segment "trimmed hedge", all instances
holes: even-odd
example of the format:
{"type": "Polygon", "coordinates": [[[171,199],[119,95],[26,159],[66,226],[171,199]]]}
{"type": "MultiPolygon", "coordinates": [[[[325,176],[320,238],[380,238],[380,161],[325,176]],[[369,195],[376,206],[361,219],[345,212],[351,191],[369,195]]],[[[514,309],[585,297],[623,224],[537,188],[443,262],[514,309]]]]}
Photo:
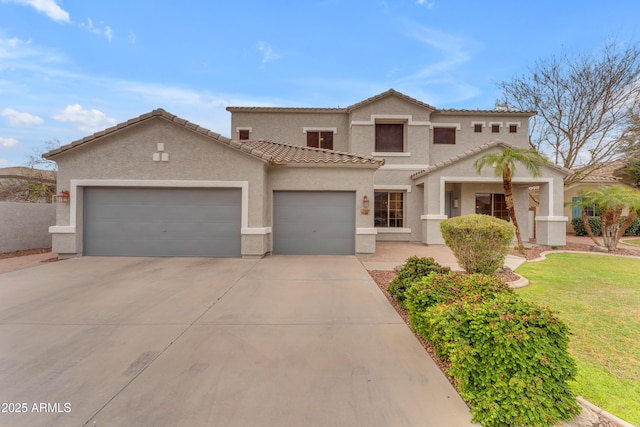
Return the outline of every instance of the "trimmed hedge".
{"type": "MultiPolygon", "coordinates": [[[[576,236],[586,236],[587,234],[584,224],[581,217],[574,217],[571,222],[574,231],[576,236]]],[[[589,216],[588,219],[589,224],[595,236],[599,236],[602,234],[601,227],[601,220],[599,216],[589,216]]],[[[624,236],[633,236],[640,235],[640,217],[637,217],[629,228],[625,231],[624,236]]],[[[621,225],[627,217],[622,217],[620,223],[621,225]]]]}
{"type": "Polygon", "coordinates": [[[470,274],[453,272],[445,274],[432,273],[414,282],[406,292],[405,307],[412,313],[420,313],[437,304],[451,304],[461,300],[479,302],[483,300],[492,299],[501,294],[514,293],[500,277],[481,274],[470,274]]]}
{"type": "Polygon", "coordinates": [[[569,329],[549,310],[521,300],[510,290],[500,286],[492,276],[452,274],[446,275],[432,274],[411,286],[406,293],[406,304],[409,309],[411,323],[417,333],[433,345],[438,356],[451,363],[448,373],[455,379],[460,395],[471,404],[474,420],[485,427],[520,426],[550,426],[572,417],[580,411],[568,381],[575,377],[577,369],[567,350],[569,339],[569,329]]]}
{"type": "Polygon", "coordinates": [[[515,227],[509,222],[491,216],[478,214],[467,215],[451,218],[441,222],[440,226],[441,232],[446,244],[453,252],[462,268],[469,273],[493,274],[504,265],[504,261],[515,233],[515,227]]]}
{"type": "Polygon", "coordinates": [[[411,285],[415,281],[433,272],[440,273],[445,273],[450,272],[450,268],[442,266],[432,258],[412,256],[408,258],[402,268],[397,272],[397,276],[391,281],[387,290],[402,306],[405,298],[404,293],[411,285]]]}

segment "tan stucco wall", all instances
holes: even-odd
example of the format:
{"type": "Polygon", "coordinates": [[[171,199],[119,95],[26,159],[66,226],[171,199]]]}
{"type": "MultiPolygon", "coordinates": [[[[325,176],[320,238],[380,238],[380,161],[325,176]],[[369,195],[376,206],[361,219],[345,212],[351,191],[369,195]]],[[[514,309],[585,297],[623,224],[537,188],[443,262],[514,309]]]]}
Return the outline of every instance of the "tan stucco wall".
{"type": "Polygon", "coordinates": [[[307,146],[307,135],[302,131],[305,127],[318,129],[327,128],[335,128],[334,137],[334,150],[343,151],[348,151],[348,138],[349,130],[347,113],[301,113],[247,112],[236,112],[232,114],[231,133],[233,139],[239,139],[238,128],[251,129],[250,139],[266,139],[290,144],[307,146]]]}
{"type": "Polygon", "coordinates": [[[350,151],[370,155],[374,154],[385,159],[386,166],[414,164],[427,165],[429,161],[429,118],[430,110],[405,100],[394,97],[388,97],[356,109],[350,114],[350,151]],[[394,121],[404,122],[404,153],[375,153],[375,122],[394,121]]]}
{"type": "Polygon", "coordinates": [[[52,204],[46,203],[30,203],[0,202],[0,253],[39,248],[47,248],[51,247],[51,237],[48,232],[48,228],[55,223],[55,208],[52,204]]]}
{"type": "Polygon", "coordinates": [[[430,156],[431,164],[435,164],[479,146],[494,141],[500,141],[516,147],[529,148],[528,133],[528,116],[493,116],[485,114],[475,114],[435,113],[431,115],[432,127],[447,125],[455,125],[460,129],[456,131],[456,145],[447,145],[433,144],[433,129],[429,136],[430,146],[430,156]],[[481,134],[474,132],[473,123],[484,123],[481,134]],[[491,123],[501,124],[500,133],[491,133],[491,123]],[[509,123],[519,124],[517,133],[509,133],[509,123]]]}
{"type": "MultiPolygon", "coordinates": [[[[248,183],[248,227],[264,227],[266,210],[264,192],[266,176],[266,163],[249,155],[240,152],[210,138],[171,123],[161,118],[154,118],[143,122],[54,157],[59,167],[58,176],[58,191],[71,190],[71,180],[117,180],[172,181],[165,186],[170,187],[185,181],[239,181],[248,183]],[[158,143],[164,144],[164,151],[169,157],[168,161],[153,161],[153,154],[158,152],[158,143]]],[[[80,254],[82,250],[82,188],[78,188],[74,203],[57,205],[57,226],[69,226],[71,217],[70,208],[76,206],[76,233],[54,233],[54,246],[61,254],[80,254]]]]}

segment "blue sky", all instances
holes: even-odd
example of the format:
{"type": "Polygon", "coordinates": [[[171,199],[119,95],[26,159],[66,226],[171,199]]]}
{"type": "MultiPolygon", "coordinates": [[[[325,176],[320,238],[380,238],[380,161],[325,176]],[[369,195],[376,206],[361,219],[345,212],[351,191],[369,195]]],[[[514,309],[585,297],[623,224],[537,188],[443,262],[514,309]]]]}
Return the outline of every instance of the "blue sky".
{"type": "Polygon", "coordinates": [[[440,108],[492,108],[500,94],[498,83],[526,73],[536,60],[562,52],[595,52],[611,38],[625,44],[639,41],[640,2],[629,0],[604,2],[588,0],[485,1],[473,0],[338,0],[270,1],[225,0],[169,2],[142,0],[0,0],[0,167],[26,164],[27,156],[54,139],[65,144],[159,107],[224,135],[230,135],[230,116],[225,106],[270,106],[345,107],[391,88],[440,108]]]}

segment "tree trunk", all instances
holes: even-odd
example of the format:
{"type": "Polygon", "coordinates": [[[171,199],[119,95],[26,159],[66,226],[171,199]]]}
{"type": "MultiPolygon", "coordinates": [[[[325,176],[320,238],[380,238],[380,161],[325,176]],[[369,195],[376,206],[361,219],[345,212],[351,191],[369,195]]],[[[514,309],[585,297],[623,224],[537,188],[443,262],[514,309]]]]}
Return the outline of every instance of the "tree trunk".
{"type": "Polygon", "coordinates": [[[604,244],[609,252],[615,251],[617,244],[616,238],[618,234],[619,226],[619,218],[616,213],[613,209],[609,209],[601,213],[601,223],[602,235],[604,244]]]}
{"type": "Polygon", "coordinates": [[[630,223],[623,229],[621,226],[622,206],[614,209],[609,209],[603,217],[603,221],[606,216],[606,231],[603,225],[603,240],[609,252],[611,252],[617,249],[617,245],[625,230],[632,223],[630,223]]]}
{"type": "Polygon", "coordinates": [[[618,232],[617,241],[619,242],[628,228],[630,227],[635,220],[637,216],[637,211],[632,209],[631,209],[628,216],[627,217],[621,226],[619,231],[618,232]]]}
{"type": "Polygon", "coordinates": [[[503,185],[505,193],[505,200],[508,212],[513,224],[515,228],[515,232],[519,251],[524,255],[524,247],[521,235],[519,226],[517,221],[515,208],[514,203],[512,185],[509,171],[509,176],[503,173],[503,185]]]}
{"type": "Polygon", "coordinates": [[[584,226],[588,236],[592,239],[596,246],[603,246],[596,239],[593,233],[589,223],[587,214],[586,213],[586,209],[582,208],[582,213],[581,215],[584,226]]]}

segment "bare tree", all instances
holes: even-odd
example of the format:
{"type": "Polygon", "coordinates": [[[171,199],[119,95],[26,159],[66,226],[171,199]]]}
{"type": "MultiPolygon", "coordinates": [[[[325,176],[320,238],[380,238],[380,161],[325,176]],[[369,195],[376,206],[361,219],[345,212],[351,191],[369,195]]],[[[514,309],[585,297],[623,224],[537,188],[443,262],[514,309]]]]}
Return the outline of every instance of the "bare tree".
{"type": "Polygon", "coordinates": [[[35,169],[50,170],[57,170],[57,165],[54,161],[46,159],[43,156],[44,153],[57,149],[62,145],[58,139],[51,139],[53,140],[45,141],[43,145],[32,149],[30,153],[27,156],[26,165],[30,167],[35,169]]]}
{"type": "Polygon", "coordinates": [[[597,54],[584,54],[572,57],[565,53],[558,57],[554,56],[548,59],[539,60],[531,70],[530,75],[516,77],[512,81],[499,83],[505,98],[498,103],[520,109],[537,111],[538,115],[533,120],[530,138],[532,146],[552,159],[558,164],[568,168],[580,167],[582,174],[586,175],[601,163],[620,155],[619,144],[623,135],[630,125],[631,111],[640,103],[640,49],[634,45],[622,48],[616,42],[610,42],[597,54]]]}
{"type": "Polygon", "coordinates": [[[25,163],[26,167],[9,168],[9,173],[0,174],[0,200],[9,201],[39,203],[44,203],[51,202],[52,196],[56,194],[56,180],[55,178],[57,167],[56,163],[43,158],[42,155],[45,151],[50,151],[59,147],[60,143],[56,140],[52,140],[44,143],[41,147],[35,148],[27,155],[27,159],[25,163]]]}
{"type": "Polygon", "coordinates": [[[630,125],[624,134],[621,141],[620,152],[624,159],[626,164],[623,176],[623,182],[636,187],[640,187],[640,108],[631,112],[630,125]]]}

